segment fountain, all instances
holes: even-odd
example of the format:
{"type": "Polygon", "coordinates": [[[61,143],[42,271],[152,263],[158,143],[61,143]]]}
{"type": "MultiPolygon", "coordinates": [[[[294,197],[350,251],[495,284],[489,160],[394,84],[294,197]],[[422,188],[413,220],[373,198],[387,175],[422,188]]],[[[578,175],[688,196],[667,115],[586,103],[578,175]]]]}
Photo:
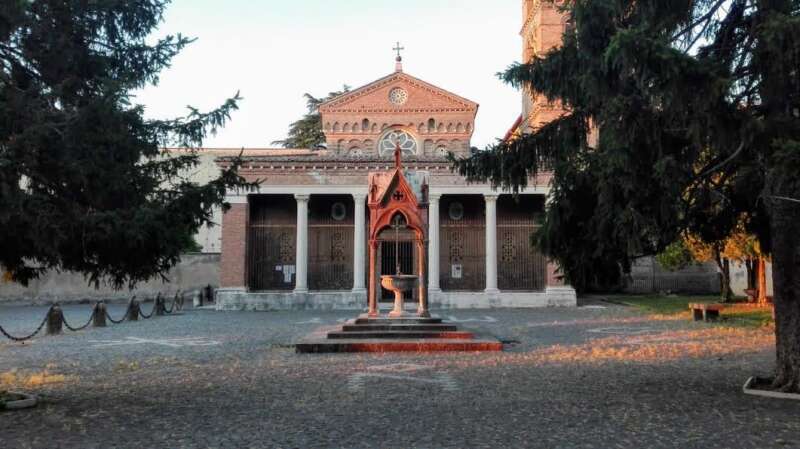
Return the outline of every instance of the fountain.
{"type": "Polygon", "coordinates": [[[374,172],[369,175],[369,187],[368,204],[370,213],[369,252],[369,293],[368,312],[348,321],[338,329],[321,328],[295,345],[297,353],[345,352],[406,352],[457,351],[503,351],[502,343],[490,336],[477,338],[472,332],[459,330],[455,324],[445,322],[439,317],[432,317],[429,313],[426,282],[427,264],[427,186],[423,181],[416,193],[407,179],[401,163],[401,153],[398,145],[395,152],[395,168],[387,172],[374,172]],[[394,230],[395,258],[395,275],[378,275],[378,251],[381,243],[386,241],[383,232],[388,229],[394,230]],[[415,248],[415,259],[414,275],[402,273],[399,254],[401,229],[411,231],[415,248]],[[381,285],[395,294],[394,307],[388,316],[381,316],[377,301],[381,285]],[[415,291],[418,299],[418,308],[415,314],[404,311],[404,292],[415,291]]]}
{"type": "Polygon", "coordinates": [[[404,292],[418,287],[419,283],[419,276],[402,274],[399,258],[399,230],[406,227],[401,214],[399,214],[394,217],[391,228],[395,230],[395,263],[396,273],[393,275],[381,275],[381,286],[391,291],[395,294],[394,308],[389,314],[389,318],[400,318],[412,316],[404,310],[404,292]]]}

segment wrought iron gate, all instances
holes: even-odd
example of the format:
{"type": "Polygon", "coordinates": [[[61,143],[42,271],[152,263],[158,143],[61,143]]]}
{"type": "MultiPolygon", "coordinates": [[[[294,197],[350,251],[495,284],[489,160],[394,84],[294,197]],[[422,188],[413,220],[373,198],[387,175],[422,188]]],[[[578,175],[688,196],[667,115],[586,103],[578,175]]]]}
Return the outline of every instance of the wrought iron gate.
{"type": "Polygon", "coordinates": [[[485,289],[485,205],[482,197],[478,195],[447,195],[442,198],[440,205],[440,285],[443,290],[480,291],[485,289]]]}
{"type": "Polygon", "coordinates": [[[313,195],[310,201],[309,208],[309,264],[308,268],[309,286],[310,290],[349,290],[353,288],[354,214],[354,204],[351,196],[321,196],[313,195]]]}
{"type": "Polygon", "coordinates": [[[533,245],[532,236],[537,229],[544,210],[544,197],[533,195],[519,195],[516,200],[512,195],[501,195],[498,200],[497,234],[498,286],[500,290],[542,291],[546,288],[547,260],[533,245]]]}
{"type": "Polygon", "coordinates": [[[253,196],[250,201],[250,216],[247,239],[247,278],[249,291],[277,290],[290,290],[294,288],[295,280],[296,234],[296,202],[293,197],[286,195],[276,196],[253,196]]]}

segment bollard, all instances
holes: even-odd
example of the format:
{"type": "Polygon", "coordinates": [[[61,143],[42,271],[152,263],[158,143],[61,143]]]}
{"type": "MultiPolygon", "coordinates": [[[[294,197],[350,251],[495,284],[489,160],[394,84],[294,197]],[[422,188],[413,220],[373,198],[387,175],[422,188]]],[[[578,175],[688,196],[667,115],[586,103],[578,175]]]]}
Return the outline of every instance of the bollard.
{"type": "Polygon", "coordinates": [[[165,301],[160,292],[158,294],[155,301],[155,307],[156,315],[159,316],[164,316],[166,308],[165,307],[165,301]]]}
{"type": "Polygon", "coordinates": [[[135,295],[131,300],[130,305],[128,311],[128,321],[138,321],[140,313],[140,304],[135,295]]]}
{"type": "Polygon", "coordinates": [[[107,308],[105,302],[100,302],[96,304],[96,305],[93,311],[93,323],[94,327],[107,327],[106,317],[107,313],[107,308]]]}
{"type": "Polygon", "coordinates": [[[63,313],[61,308],[58,304],[54,304],[48,312],[47,325],[47,335],[56,335],[62,333],[63,323],[63,313]]]}

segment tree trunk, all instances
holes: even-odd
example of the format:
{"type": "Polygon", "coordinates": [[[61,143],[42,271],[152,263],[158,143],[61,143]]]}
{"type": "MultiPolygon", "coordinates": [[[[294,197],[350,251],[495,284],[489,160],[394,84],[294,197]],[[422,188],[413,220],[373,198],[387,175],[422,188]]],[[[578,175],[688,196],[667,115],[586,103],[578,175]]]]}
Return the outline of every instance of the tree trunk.
{"type": "Polygon", "coordinates": [[[714,252],[714,258],[719,270],[720,278],[720,302],[731,302],[732,298],[732,290],[730,284],[730,263],[728,259],[721,256],[721,252],[715,249],[714,252]]]}
{"type": "Polygon", "coordinates": [[[773,200],[771,211],[771,223],[774,301],[776,321],[775,325],[777,357],[776,376],[773,386],[785,392],[800,392],[800,235],[795,227],[800,221],[800,206],[787,201],[773,200]]]}
{"type": "Polygon", "coordinates": [[[756,290],[758,287],[757,275],[758,264],[757,260],[752,259],[748,259],[744,261],[745,269],[746,267],[747,286],[747,290],[756,290]]]}
{"type": "Polygon", "coordinates": [[[767,288],[766,265],[766,259],[762,258],[759,258],[758,263],[757,273],[758,279],[758,295],[757,302],[760,304],[764,304],[768,303],[767,294],[767,288]]]}

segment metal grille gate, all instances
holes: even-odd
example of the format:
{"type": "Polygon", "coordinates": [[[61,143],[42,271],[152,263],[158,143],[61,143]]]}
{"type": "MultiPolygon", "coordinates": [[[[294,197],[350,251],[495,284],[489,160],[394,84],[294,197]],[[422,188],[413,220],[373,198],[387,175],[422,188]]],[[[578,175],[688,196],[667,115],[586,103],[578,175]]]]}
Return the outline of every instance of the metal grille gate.
{"type": "Polygon", "coordinates": [[[250,291],[278,290],[290,290],[294,288],[295,278],[296,236],[296,202],[293,197],[286,195],[276,196],[251,196],[250,205],[250,215],[247,239],[247,284],[250,291]]]}
{"type": "Polygon", "coordinates": [[[482,197],[478,195],[447,195],[442,198],[440,205],[440,283],[442,290],[480,291],[485,289],[485,205],[482,197]]]}
{"type": "Polygon", "coordinates": [[[531,239],[534,232],[538,229],[541,216],[544,210],[544,197],[533,195],[519,195],[516,200],[512,195],[501,195],[498,200],[497,234],[498,286],[499,290],[542,291],[546,288],[547,260],[534,246],[531,239]]]}
{"type": "Polygon", "coordinates": [[[309,204],[309,260],[308,273],[309,289],[318,291],[333,290],[349,290],[353,288],[354,214],[354,206],[352,196],[321,196],[313,195],[309,204]]]}

